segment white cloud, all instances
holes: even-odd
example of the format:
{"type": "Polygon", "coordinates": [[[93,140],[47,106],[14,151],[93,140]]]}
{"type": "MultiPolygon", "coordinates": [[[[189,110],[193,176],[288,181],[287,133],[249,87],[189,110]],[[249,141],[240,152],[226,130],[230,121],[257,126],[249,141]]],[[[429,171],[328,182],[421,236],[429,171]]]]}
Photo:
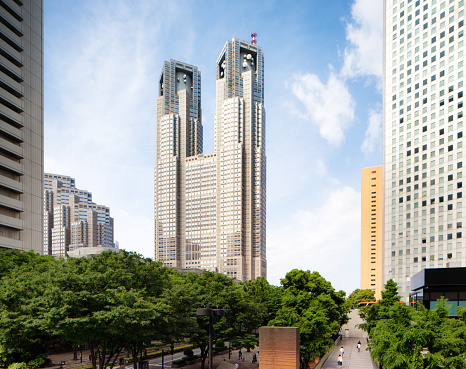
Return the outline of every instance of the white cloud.
{"type": "Polygon", "coordinates": [[[328,193],[322,206],[314,210],[298,210],[291,219],[283,219],[284,225],[280,228],[268,231],[268,279],[270,283],[278,285],[280,279],[284,277],[287,272],[295,268],[314,271],[318,271],[323,277],[332,282],[333,287],[338,290],[342,289],[349,293],[360,286],[360,193],[345,185],[328,193]]]}
{"type": "Polygon", "coordinates": [[[352,17],[351,21],[346,26],[347,40],[350,45],[345,49],[344,56],[344,65],[341,71],[342,75],[350,77],[365,76],[374,76],[378,78],[380,84],[382,75],[383,59],[383,0],[355,0],[351,13],[352,17]]]}
{"type": "Polygon", "coordinates": [[[296,76],[291,85],[292,92],[305,107],[305,112],[298,112],[299,115],[315,124],[319,129],[320,135],[332,145],[339,146],[344,139],[344,132],[351,124],[354,118],[354,111],[355,103],[346,85],[344,80],[341,79],[331,70],[328,81],[325,85],[317,75],[310,73],[296,76]]]}
{"type": "Polygon", "coordinates": [[[115,238],[122,248],[135,250],[147,256],[153,256],[153,169],[155,162],[155,113],[156,83],[165,55],[158,55],[162,44],[155,41],[165,38],[164,25],[170,24],[173,5],[165,6],[147,1],[129,5],[124,1],[112,1],[112,7],[104,3],[97,3],[91,7],[84,6],[79,9],[82,21],[77,28],[71,26],[54,33],[51,23],[46,30],[47,48],[45,70],[47,76],[45,120],[45,171],[68,175],[76,178],[76,187],[93,192],[93,202],[110,207],[111,214],[115,219],[115,238]]]}
{"type": "Polygon", "coordinates": [[[361,148],[364,154],[369,155],[375,152],[382,144],[382,112],[378,109],[371,109],[369,112],[369,120],[367,129],[365,133],[365,137],[361,148]]]}

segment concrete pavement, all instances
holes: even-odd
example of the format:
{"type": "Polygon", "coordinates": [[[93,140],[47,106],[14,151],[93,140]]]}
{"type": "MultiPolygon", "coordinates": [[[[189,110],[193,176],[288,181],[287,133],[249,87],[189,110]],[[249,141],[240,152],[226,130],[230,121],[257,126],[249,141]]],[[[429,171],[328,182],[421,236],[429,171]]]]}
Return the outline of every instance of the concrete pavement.
{"type": "Polygon", "coordinates": [[[358,310],[354,310],[349,314],[350,320],[346,325],[342,327],[341,332],[343,337],[341,342],[335,347],[332,353],[326,362],[322,367],[322,369],[334,369],[338,368],[337,361],[340,351],[340,347],[343,346],[344,350],[342,369],[374,369],[376,368],[370,356],[369,351],[366,351],[367,343],[367,333],[357,328],[358,324],[362,323],[362,319],[358,316],[358,310]],[[356,347],[357,343],[360,339],[361,343],[361,349],[359,353],[356,347]]]}

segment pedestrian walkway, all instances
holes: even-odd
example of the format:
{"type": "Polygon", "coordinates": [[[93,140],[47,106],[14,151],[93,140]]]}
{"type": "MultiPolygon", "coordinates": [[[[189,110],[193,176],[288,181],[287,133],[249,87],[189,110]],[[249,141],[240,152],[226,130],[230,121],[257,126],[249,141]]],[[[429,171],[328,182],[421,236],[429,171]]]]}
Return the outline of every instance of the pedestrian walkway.
{"type": "Polygon", "coordinates": [[[350,320],[344,327],[343,325],[341,332],[343,337],[339,344],[334,349],[330,356],[322,367],[322,369],[333,369],[338,368],[337,361],[340,351],[340,347],[343,346],[344,350],[342,369],[375,369],[375,367],[368,351],[366,351],[367,343],[367,333],[356,327],[358,324],[362,323],[362,321],[358,314],[358,310],[354,310],[349,314],[350,320]],[[361,348],[359,353],[357,349],[357,342],[361,340],[361,348]]]}

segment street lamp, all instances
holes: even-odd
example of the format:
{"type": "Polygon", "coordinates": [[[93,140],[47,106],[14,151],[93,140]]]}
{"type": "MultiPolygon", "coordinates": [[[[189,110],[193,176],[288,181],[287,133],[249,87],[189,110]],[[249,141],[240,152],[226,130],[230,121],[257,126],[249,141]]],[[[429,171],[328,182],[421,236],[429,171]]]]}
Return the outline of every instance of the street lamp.
{"type": "Polygon", "coordinates": [[[209,369],[213,369],[213,316],[221,316],[225,315],[225,310],[221,309],[199,308],[196,311],[196,315],[199,316],[209,316],[209,369]]]}

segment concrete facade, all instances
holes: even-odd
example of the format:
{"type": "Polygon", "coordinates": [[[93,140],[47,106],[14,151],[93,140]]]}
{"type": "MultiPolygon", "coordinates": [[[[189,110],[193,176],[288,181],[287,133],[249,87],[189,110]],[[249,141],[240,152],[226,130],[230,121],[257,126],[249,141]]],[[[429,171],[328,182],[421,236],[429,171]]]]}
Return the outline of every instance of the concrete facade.
{"type": "Polygon", "coordinates": [[[361,289],[368,289],[373,290],[378,301],[381,297],[381,292],[383,289],[382,265],[383,267],[383,173],[383,166],[378,166],[362,169],[361,188],[361,289]]]}
{"type": "Polygon", "coordinates": [[[155,259],[163,261],[165,265],[178,268],[196,268],[212,270],[242,281],[266,275],[266,180],[264,84],[264,59],[261,47],[235,39],[226,43],[217,61],[215,133],[215,151],[204,155],[201,116],[201,75],[196,67],[176,61],[165,62],[160,78],[156,120],[157,134],[157,153],[154,179],[155,215],[155,259]]]}
{"type": "Polygon", "coordinates": [[[38,253],[42,253],[43,191],[43,159],[44,135],[43,112],[43,82],[44,78],[43,59],[43,0],[9,0],[0,2],[0,165],[0,247],[11,248],[28,251],[33,250],[38,253]]]}
{"type": "Polygon", "coordinates": [[[113,220],[110,216],[110,209],[103,205],[99,205],[92,202],[92,194],[84,190],[80,190],[75,187],[75,179],[67,176],[45,173],[44,178],[44,234],[43,253],[58,258],[63,258],[67,254],[71,256],[86,256],[99,253],[107,249],[119,250],[114,241],[114,233],[113,220]]]}
{"type": "Polygon", "coordinates": [[[401,1],[385,0],[384,5],[384,78],[383,82],[384,104],[384,141],[383,154],[385,194],[384,237],[384,282],[392,278],[398,283],[400,294],[407,299],[410,289],[410,277],[425,268],[442,268],[449,261],[466,266],[466,246],[462,229],[465,219],[462,182],[464,119],[464,0],[413,0],[401,1]]]}

